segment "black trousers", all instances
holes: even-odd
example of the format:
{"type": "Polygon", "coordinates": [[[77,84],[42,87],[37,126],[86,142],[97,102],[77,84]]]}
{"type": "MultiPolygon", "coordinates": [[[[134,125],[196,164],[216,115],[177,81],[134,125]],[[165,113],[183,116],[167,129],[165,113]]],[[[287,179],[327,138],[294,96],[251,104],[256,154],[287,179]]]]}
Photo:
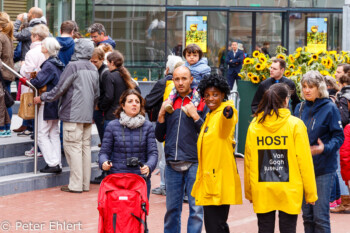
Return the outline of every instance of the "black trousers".
{"type": "Polygon", "coordinates": [[[203,206],[204,212],[204,221],[205,229],[207,233],[230,233],[229,228],[227,222],[230,206],[231,205],[221,205],[219,206],[203,206]]]}
{"type": "MultiPolygon", "coordinates": [[[[294,215],[288,214],[282,211],[279,211],[279,225],[280,233],[296,233],[296,227],[298,215],[294,215]]],[[[275,225],[275,221],[276,211],[266,213],[262,214],[257,214],[258,221],[259,233],[274,233],[275,225]]]]}

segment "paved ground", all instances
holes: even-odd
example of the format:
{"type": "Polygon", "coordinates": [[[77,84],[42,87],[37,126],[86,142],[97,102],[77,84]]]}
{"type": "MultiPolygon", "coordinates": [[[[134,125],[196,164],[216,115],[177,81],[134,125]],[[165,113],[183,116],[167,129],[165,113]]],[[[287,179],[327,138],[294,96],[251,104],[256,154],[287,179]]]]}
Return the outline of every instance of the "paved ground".
{"type": "MultiPolygon", "coordinates": [[[[98,225],[98,216],[97,205],[98,185],[91,185],[91,191],[86,193],[78,194],[60,192],[59,187],[8,196],[0,197],[0,207],[1,211],[0,222],[0,232],[73,232],[96,233],[98,225]],[[9,230],[5,231],[8,226],[10,226],[9,230]]],[[[252,207],[246,200],[243,205],[237,206],[231,206],[228,223],[230,227],[231,232],[248,233],[252,233],[257,232],[256,216],[253,212],[252,207]]],[[[163,220],[165,212],[165,197],[151,194],[150,201],[150,215],[148,219],[149,229],[151,233],[159,233],[163,232],[163,220]]],[[[350,233],[350,229],[349,225],[350,215],[331,214],[331,218],[332,232],[339,233],[350,233]]],[[[188,214],[188,204],[183,204],[182,228],[182,232],[186,232],[186,221],[188,214]]],[[[159,175],[153,175],[152,182],[152,188],[158,186],[159,180],[159,175]]],[[[303,227],[301,217],[299,215],[297,232],[303,232],[303,227]]],[[[238,165],[240,174],[243,174],[243,160],[238,158],[238,165]]]]}

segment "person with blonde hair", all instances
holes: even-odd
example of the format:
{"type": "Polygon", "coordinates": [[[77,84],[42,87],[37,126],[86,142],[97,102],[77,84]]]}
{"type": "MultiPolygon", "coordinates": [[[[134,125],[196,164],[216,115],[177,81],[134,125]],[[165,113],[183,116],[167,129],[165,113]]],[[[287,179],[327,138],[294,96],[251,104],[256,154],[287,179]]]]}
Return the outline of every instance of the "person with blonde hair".
{"type": "MultiPolygon", "coordinates": [[[[14,57],[13,40],[13,25],[9,18],[8,14],[5,12],[1,12],[0,15],[0,57],[1,61],[10,67],[14,69],[13,55],[14,57]]],[[[10,71],[3,67],[0,68],[1,73],[1,77],[3,81],[2,84],[7,91],[11,94],[11,90],[10,86],[12,81],[14,81],[15,77],[10,71]]],[[[7,120],[5,124],[0,127],[1,132],[0,133],[2,136],[11,137],[11,130],[10,130],[12,114],[12,107],[7,108],[7,112],[9,116],[10,121],[7,120]]]]}
{"type": "MultiPolygon", "coordinates": [[[[46,173],[59,173],[62,171],[61,166],[61,150],[59,133],[58,106],[58,100],[51,102],[42,102],[39,107],[38,120],[38,144],[47,165],[39,172],[46,173]]],[[[60,49],[60,45],[56,39],[52,37],[48,37],[42,41],[41,50],[46,59],[41,66],[41,70],[37,73],[36,77],[29,81],[38,89],[42,88],[46,85],[46,91],[51,91],[57,84],[65,65],[59,60],[57,56],[60,49]]],[[[21,81],[25,84],[27,78],[22,78],[21,81]]]]}

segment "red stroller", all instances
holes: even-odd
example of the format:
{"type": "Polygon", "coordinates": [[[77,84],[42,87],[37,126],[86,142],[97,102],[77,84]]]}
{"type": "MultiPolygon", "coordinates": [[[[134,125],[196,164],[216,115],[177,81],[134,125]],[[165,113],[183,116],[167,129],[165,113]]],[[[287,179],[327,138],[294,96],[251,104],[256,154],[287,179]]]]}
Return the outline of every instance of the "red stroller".
{"type": "Polygon", "coordinates": [[[107,176],[101,183],[98,196],[99,225],[98,230],[99,233],[148,233],[146,218],[146,215],[148,215],[149,205],[147,197],[147,186],[145,181],[141,176],[130,173],[120,173],[118,174],[112,174],[107,176]]]}

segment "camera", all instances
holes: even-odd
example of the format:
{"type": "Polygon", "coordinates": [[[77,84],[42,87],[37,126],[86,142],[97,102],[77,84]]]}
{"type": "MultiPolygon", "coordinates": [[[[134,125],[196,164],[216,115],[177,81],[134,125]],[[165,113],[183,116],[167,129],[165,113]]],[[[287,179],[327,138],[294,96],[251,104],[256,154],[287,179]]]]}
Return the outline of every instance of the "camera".
{"type": "Polygon", "coordinates": [[[138,157],[129,157],[128,159],[127,157],[126,164],[128,167],[135,167],[139,166],[139,161],[138,157]]]}

